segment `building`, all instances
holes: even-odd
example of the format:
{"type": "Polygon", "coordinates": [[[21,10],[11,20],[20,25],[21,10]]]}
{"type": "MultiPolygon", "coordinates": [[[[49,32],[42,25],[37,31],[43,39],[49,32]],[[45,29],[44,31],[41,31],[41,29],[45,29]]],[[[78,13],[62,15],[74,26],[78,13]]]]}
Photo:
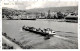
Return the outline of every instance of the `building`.
{"type": "Polygon", "coordinates": [[[68,22],[76,22],[77,24],[78,20],[78,15],[72,14],[74,13],[70,13],[65,17],[65,21],[68,22]]]}

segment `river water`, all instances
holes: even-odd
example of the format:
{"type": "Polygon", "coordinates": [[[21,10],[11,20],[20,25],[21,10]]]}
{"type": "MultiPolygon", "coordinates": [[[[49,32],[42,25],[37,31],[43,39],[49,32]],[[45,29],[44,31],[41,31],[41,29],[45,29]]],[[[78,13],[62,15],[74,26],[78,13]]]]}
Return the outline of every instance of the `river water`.
{"type": "MultiPolygon", "coordinates": [[[[51,46],[50,45],[51,42],[46,41],[49,42],[44,44],[44,42],[47,42],[43,40],[45,39],[42,38],[45,38],[39,35],[36,35],[33,33],[26,31],[22,31],[22,26],[25,26],[23,25],[28,26],[29,26],[37,28],[42,28],[40,29],[46,28],[50,28],[54,30],[55,31],[68,32],[74,33],[75,34],[70,34],[70,36],[72,36],[77,37],[78,31],[77,33],[78,29],[78,23],[74,23],[64,22],[59,22],[52,20],[48,20],[42,19],[44,20],[3,20],[2,23],[2,32],[6,32],[8,35],[9,36],[16,39],[18,41],[22,42],[24,46],[25,45],[30,45],[34,47],[32,48],[36,48],[37,47],[38,48],[44,48],[47,46],[51,46]],[[42,46],[44,47],[40,47],[39,44],[42,46]],[[36,47],[35,47],[35,46],[36,46],[36,47]]],[[[69,33],[65,34],[67,33],[60,33],[62,35],[68,35],[69,37],[69,33]]],[[[55,44],[57,42],[59,42],[57,41],[54,43],[52,44],[55,44]]],[[[57,33],[58,36],[60,34],[58,33],[57,33]]],[[[74,48],[76,47],[71,46],[74,48]]],[[[54,37],[54,39],[55,39],[55,38],[54,37]]],[[[72,39],[73,39],[73,38],[72,37],[72,39]]],[[[76,37],[76,39],[77,39],[77,38],[76,37]]],[[[52,40],[51,39],[51,41],[52,41],[52,40]]],[[[75,46],[75,45],[74,44],[74,46],[75,46]]],[[[76,46],[77,46],[77,45],[76,44],[76,46]]],[[[48,48],[50,47],[47,47],[48,48]]],[[[62,48],[63,48],[63,47],[62,46],[62,48]]],[[[65,46],[65,48],[66,48],[66,47],[65,46]]]]}

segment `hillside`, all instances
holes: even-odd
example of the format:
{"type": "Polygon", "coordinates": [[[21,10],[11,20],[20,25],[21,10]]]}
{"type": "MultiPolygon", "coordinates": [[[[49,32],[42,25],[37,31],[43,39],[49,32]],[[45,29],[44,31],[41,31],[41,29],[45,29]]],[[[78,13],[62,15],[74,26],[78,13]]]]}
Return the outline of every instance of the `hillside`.
{"type": "MultiPolygon", "coordinates": [[[[26,10],[17,10],[23,12],[29,12],[27,13],[34,12],[47,12],[48,10],[53,11],[57,11],[66,12],[67,10],[70,11],[78,11],[78,6],[69,6],[65,7],[55,7],[43,8],[37,8],[26,10]]],[[[3,10],[4,9],[12,10],[13,11],[17,9],[5,8],[3,6],[3,10]]]]}
{"type": "Polygon", "coordinates": [[[55,7],[43,8],[37,8],[28,10],[26,11],[35,12],[45,12],[49,10],[53,11],[57,11],[66,12],[67,10],[72,11],[76,11],[74,10],[78,11],[78,6],[69,6],[65,7],[55,7]]]}

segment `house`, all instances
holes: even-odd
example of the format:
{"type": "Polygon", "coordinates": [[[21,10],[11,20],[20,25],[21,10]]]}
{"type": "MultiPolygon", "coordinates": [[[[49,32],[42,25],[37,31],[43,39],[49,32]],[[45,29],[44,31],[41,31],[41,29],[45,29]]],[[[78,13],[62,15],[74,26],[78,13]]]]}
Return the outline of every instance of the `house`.
{"type": "Polygon", "coordinates": [[[68,22],[78,22],[78,15],[73,14],[75,13],[70,13],[65,17],[65,21],[68,22]]]}

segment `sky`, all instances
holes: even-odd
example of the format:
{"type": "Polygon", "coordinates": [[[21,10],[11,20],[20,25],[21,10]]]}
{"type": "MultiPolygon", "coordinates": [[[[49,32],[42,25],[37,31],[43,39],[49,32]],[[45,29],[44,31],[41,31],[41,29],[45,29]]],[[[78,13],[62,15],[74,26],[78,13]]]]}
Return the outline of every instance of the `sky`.
{"type": "Polygon", "coordinates": [[[64,2],[66,1],[62,2],[60,2],[56,1],[58,2],[50,1],[25,1],[21,2],[4,2],[2,3],[2,7],[6,7],[11,8],[22,10],[27,9],[25,10],[37,8],[41,8],[54,7],[58,7],[71,6],[78,6],[78,2],[72,1],[68,1],[64,2]]]}

